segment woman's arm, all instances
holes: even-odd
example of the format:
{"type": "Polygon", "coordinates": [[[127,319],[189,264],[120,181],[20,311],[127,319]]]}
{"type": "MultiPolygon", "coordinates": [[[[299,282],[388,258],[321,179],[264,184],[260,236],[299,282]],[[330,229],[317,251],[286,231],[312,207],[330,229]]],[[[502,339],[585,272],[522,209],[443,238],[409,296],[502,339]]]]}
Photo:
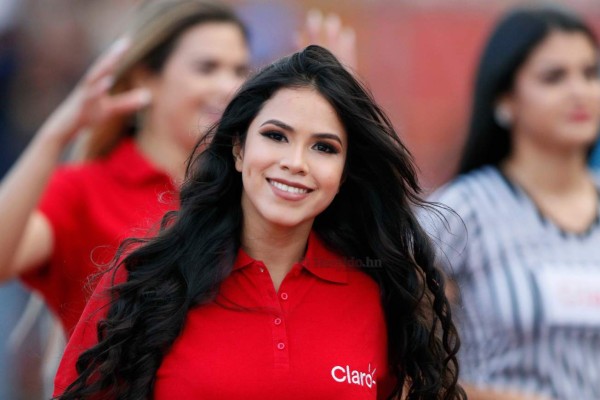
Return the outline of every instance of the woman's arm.
{"type": "Polygon", "coordinates": [[[127,40],[122,40],[111,47],[109,51],[96,61],[73,91],[52,114],[39,130],[30,144],[11,169],[0,185],[0,261],[0,281],[6,280],[32,269],[48,260],[52,254],[54,241],[53,232],[50,224],[43,214],[35,209],[64,150],[74,137],[86,127],[92,126],[112,116],[129,113],[148,103],[149,97],[147,91],[139,89],[113,96],[108,95],[108,91],[112,84],[112,74],[120,58],[128,46],[127,40]]]}

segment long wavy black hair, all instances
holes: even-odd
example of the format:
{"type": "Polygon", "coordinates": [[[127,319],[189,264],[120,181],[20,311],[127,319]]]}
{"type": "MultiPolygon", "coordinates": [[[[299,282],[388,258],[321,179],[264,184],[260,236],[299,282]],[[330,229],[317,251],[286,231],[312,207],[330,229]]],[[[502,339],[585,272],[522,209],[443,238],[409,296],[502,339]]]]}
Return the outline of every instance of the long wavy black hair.
{"type": "Polygon", "coordinates": [[[342,255],[356,260],[381,259],[381,268],[363,268],[379,285],[387,323],[391,372],[398,379],[391,398],[398,398],[407,387],[407,399],[464,399],[464,393],[457,383],[458,367],[456,358],[459,342],[444,292],[443,274],[434,266],[434,253],[430,241],[415,218],[413,207],[421,205],[415,171],[410,154],[399,139],[389,120],[362,85],[348,73],[329,51],[317,46],[309,46],[304,50],[271,64],[246,82],[225,110],[221,121],[198,146],[188,166],[187,178],[181,190],[179,211],[168,214],[163,220],[161,232],[150,240],[131,240],[122,246],[138,244],[119,264],[128,271],[128,280],[112,288],[112,301],[107,316],[97,326],[98,344],[81,354],[76,364],[79,375],[60,398],[65,400],[86,398],[99,392],[118,399],[144,399],[151,395],[157,370],[163,358],[181,332],[189,309],[213,301],[221,282],[230,274],[239,246],[242,223],[241,195],[243,190],[241,174],[236,171],[232,154],[233,143],[244,143],[248,127],[266,101],[283,88],[312,88],[322,95],[336,111],[348,134],[348,150],[344,184],[330,206],[315,219],[313,228],[324,243],[342,255]]]}
{"type": "Polygon", "coordinates": [[[466,173],[485,165],[497,165],[505,159],[511,151],[511,136],[510,127],[501,126],[493,115],[496,103],[502,95],[510,93],[517,72],[537,46],[541,44],[552,32],[583,33],[597,48],[598,42],[594,33],[581,18],[567,10],[557,6],[529,6],[514,9],[501,18],[493,30],[483,51],[476,76],[467,141],[460,162],[459,173],[466,173]]]}

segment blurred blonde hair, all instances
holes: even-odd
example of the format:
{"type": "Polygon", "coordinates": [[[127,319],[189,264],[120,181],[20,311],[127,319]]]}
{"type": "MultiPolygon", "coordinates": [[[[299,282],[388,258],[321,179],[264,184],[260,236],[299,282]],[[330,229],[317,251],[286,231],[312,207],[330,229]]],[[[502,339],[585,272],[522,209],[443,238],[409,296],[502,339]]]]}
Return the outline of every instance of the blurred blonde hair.
{"type": "MultiPolygon", "coordinates": [[[[212,0],[153,0],[142,3],[136,13],[130,28],[126,35],[130,38],[131,44],[116,70],[114,82],[110,92],[114,94],[123,92],[132,88],[131,79],[131,72],[137,67],[142,65],[153,73],[159,74],[168,59],[180,36],[190,28],[199,24],[215,22],[220,23],[231,23],[238,26],[247,40],[248,35],[246,27],[229,6],[212,0]]],[[[134,129],[134,116],[128,115],[113,118],[90,130],[75,147],[72,159],[87,160],[105,156],[126,136],[135,134],[134,129]]]]}

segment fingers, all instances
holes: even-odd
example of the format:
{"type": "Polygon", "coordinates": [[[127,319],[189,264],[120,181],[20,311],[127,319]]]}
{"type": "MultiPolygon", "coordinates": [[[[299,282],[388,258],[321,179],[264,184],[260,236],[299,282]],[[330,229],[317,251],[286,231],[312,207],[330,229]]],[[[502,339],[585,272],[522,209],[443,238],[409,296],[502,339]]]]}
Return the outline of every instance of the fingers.
{"type": "Polygon", "coordinates": [[[307,14],[303,35],[298,35],[298,47],[303,47],[309,44],[316,44],[324,47],[331,51],[349,70],[356,70],[357,64],[356,35],[354,29],[343,25],[340,17],[336,14],[331,13],[324,17],[320,10],[312,9],[307,14]]]}
{"type": "Polygon", "coordinates": [[[114,42],[105,53],[96,60],[89,69],[84,78],[84,81],[88,84],[94,84],[102,79],[110,76],[114,71],[119,61],[130,45],[130,39],[126,37],[123,37],[114,42]]]}
{"type": "Polygon", "coordinates": [[[334,53],[340,60],[345,66],[353,70],[357,70],[357,54],[356,35],[354,29],[348,27],[344,27],[338,34],[337,41],[337,47],[334,53]]]}
{"type": "Polygon", "coordinates": [[[112,96],[107,99],[105,105],[107,115],[111,116],[128,114],[133,112],[150,104],[152,100],[151,92],[148,89],[140,88],[112,96]]]}
{"type": "Polygon", "coordinates": [[[340,37],[342,26],[340,17],[336,14],[329,14],[325,19],[323,24],[325,33],[326,41],[327,44],[337,43],[340,37]]]}
{"type": "Polygon", "coordinates": [[[323,23],[323,16],[320,10],[312,9],[308,11],[306,18],[305,29],[306,39],[308,43],[306,44],[317,44],[322,43],[321,36],[322,27],[323,23]]]}

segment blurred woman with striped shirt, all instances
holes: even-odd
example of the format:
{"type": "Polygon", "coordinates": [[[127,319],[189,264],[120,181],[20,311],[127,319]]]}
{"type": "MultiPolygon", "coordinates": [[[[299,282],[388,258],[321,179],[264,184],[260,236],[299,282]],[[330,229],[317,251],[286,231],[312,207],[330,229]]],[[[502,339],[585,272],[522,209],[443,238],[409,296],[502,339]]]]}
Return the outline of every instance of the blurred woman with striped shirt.
{"type": "Polygon", "coordinates": [[[503,17],[492,33],[483,52],[476,79],[469,133],[457,178],[437,191],[432,199],[450,207],[444,221],[432,232],[441,247],[439,259],[455,284],[456,311],[463,345],[460,356],[462,377],[471,399],[600,400],[600,242],[599,203],[600,178],[587,169],[587,160],[600,126],[600,88],[597,40],[590,28],[578,17],[561,8],[516,8],[503,17]]]}

